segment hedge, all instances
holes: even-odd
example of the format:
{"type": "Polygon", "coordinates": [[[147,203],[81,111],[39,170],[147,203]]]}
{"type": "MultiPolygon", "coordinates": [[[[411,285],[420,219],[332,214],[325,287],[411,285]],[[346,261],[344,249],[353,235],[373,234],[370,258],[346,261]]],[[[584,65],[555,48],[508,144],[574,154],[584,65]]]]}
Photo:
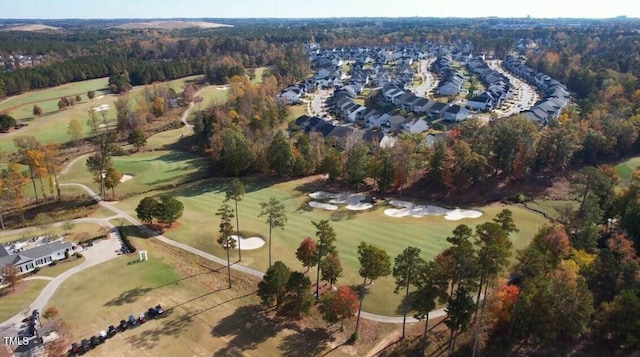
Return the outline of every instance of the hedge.
{"type": "Polygon", "coordinates": [[[136,249],[130,241],[126,232],[122,227],[118,227],[118,230],[123,243],[127,249],[128,251],[132,253],[136,251],[136,249]]]}

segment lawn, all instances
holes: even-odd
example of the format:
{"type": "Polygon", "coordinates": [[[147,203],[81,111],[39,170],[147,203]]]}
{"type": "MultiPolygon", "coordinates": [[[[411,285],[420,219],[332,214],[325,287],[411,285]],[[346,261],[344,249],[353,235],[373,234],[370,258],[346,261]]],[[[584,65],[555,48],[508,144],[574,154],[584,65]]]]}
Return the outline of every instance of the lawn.
{"type": "MultiPolygon", "coordinates": [[[[101,227],[97,224],[91,223],[74,223],[73,228],[69,231],[69,235],[65,236],[65,241],[71,241],[80,239],[84,239],[104,234],[101,227]]],[[[45,230],[37,226],[33,226],[20,233],[8,234],[6,235],[0,234],[0,243],[6,243],[18,240],[26,240],[35,237],[41,236],[45,234],[45,230]]],[[[65,234],[63,227],[50,227],[52,228],[45,229],[50,234],[65,234]]]]}
{"type": "Polygon", "coordinates": [[[288,113],[287,122],[292,121],[303,115],[308,114],[307,111],[307,105],[308,104],[305,103],[301,104],[288,106],[288,113]]]}
{"type": "MultiPolygon", "coordinates": [[[[297,355],[306,348],[324,349],[325,339],[300,338],[312,333],[305,330],[296,333],[297,327],[288,321],[277,324],[266,318],[255,305],[258,301],[254,294],[256,279],[236,276],[233,289],[227,289],[225,275],[219,272],[220,266],[206,265],[197,258],[154,241],[133,238],[134,244],[149,251],[149,260],[143,263],[127,264],[135,260],[134,256],[123,256],[76,274],[64,282],[56,292],[49,304],[59,309],[61,318],[69,324],[73,340],[77,341],[97,333],[131,314],[137,315],[160,303],[165,311],[164,316],[118,334],[91,352],[91,356],[121,356],[126,355],[149,356],[238,356],[257,353],[268,356],[285,355],[297,355]]],[[[339,350],[335,350],[329,356],[347,356],[339,350]]],[[[325,334],[317,335],[327,338],[325,334]]]]}
{"type": "Polygon", "coordinates": [[[561,219],[564,210],[566,212],[567,208],[570,207],[572,211],[576,211],[579,207],[579,201],[559,200],[534,200],[526,203],[527,207],[541,211],[546,213],[550,217],[556,220],[561,219]]]}
{"type": "MultiPolygon", "coordinates": [[[[247,193],[239,205],[240,231],[265,236],[269,232],[263,218],[257,218],[260,208],[259,203],[265,201],[270,197],[275,197],[285,204],[288,220],[284,230],[278,229],[273,231],[273,260],[281,260],[294,269],[303,269],[295,257],[295,250],[303,238],[315,235],[311,220],[330,219],[337,234],[337,245],[345,272],[339,283],[344,284],[358,284],[362,282],[358,274],[357,246],[363,240],[385,249],[393,258],[408,246],[420,247],[424,258],[431,259],[449,245],[446,238],[458,224],[466,224],[473,226],[491,219],[503,208],[511,209],[520,232],[513,235],[514,249],[524,248],[545,220],[542,216],[516,206],[494,205],[478,208],[485,213],[480,219],[469,219],[458,221],[449,221],[440,216],[419,218],[392,218],[383,214],[385,206],[379,205],[372,211],[350,211],[343,209],[332,212],[316,209],[311,210],[308,206],[308,192],[299,191],[300,180],[272,185],[263,181],[248,183],[247,193]]],[[[185,185],[169,192],[185,205],[184,215],[176,226],[165,233],[168,237],[222,257],[225,253],[216,243],[219,220],[214,214],[224,199],[225,181],[210,180],[205,182],[185,185]]],[[[365,311],[393,316],[401,298],[393,293],[393,279],[385,278],[375,282],[371,288],[372,293],[365,301],[365,311]]],[[[268,251],[266,246],[260,249],[243,252],[242,264],[265,271],[268,264],[268,251]]],[[[135,215],[134,209],[143,196],[136,196],[115,205],[135,215]]]]}
{"type": "Polygon", "coordinates": [[[625,187],[629,185],[631,182],[633,172],[640,167],[640,157],[635,157],[622,162],[615,166],[615,169],[618,175],[619,179],[619,186],[625,187]]]}
{"type": "Polygon", "coordinates": [[[250,82],[254,84],[261,83],[262,83],[262,77],[264,73],[268,68],[266,67],[257,67],[259,68],[255,68],[255,78],[250,82]]]}
{"type": "MultiPolygon", "coordinates": [[[[111,158],[115,168],[124,174],[132,175],[133,179],[119,184],[115,190],[117,195],[125,195],[144,192],[159,188],[177,184],[203,176],[206,170],[206,159],[181,151],[154,151],[150,152],[144,152],[127,156],[119,156],[111,158]]],[[[93,182],[86,168],[86,160],[78,160],[66,174],[60,176],[61,182],[70,182],[86,184],[97,192],[99,188],[99,184],[93,182]]]]}
{"type": "Polygon", "coordinates": [[[15,292],[7,291],[7,295],[0,295],[0,321],[4,321],[22,311],[26,307],[30,305],[49,282],[46,280],[41,280],[32,280],[20,282],[15,292]]]}
{"type": "Polygon", "coordinates": [[[55,266],[49,266],[41,267],[41,270],[37,274],[37,276],[55,277],[68,270],[78,265],[79,265],[85,261],[85,257],[79,258],[71,257],[70,259],[58,261],[55,266]]]}

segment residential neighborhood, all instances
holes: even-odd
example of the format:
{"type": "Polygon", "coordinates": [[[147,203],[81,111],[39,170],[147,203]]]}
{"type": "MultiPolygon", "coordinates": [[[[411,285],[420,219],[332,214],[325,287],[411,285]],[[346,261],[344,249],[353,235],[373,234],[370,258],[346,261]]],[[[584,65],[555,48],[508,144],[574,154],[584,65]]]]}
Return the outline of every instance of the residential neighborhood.
{"type": "Polygon", "coordinates": [[[531,85],[546,99],[529,108],[509,100],[514,97],[514,89],[508,77],[487,64],[488,55],[470,53],[468,45],[458,47],[431,44],[379,47],[333,48],[321,48],[318,44],[310,43],[305,46],[311,64],[315,71],[312,77],[284,89],[277,95],[277,99],[288,105],[294,105],[313,100],[309,113],[298,118],[294,123],[304,132],[319,132],[324,137],[336,137],[340,143],[348,136],[356,136],[370,142],[374,141],[380,145],[392,146],[395,141],[394,137],[399,133],[420,133],[429,131],[432,122],[447,124],[457,123],[482,113],[490,113],[500,107],[514,106],[514,113],[521,112],[539,125],[546,125],[569,101],[568,90],[558,82],[525,66],[523,61],[512,55],[505,59],[504,68],[531,85]],[[417,95],[416,86],[430,76],[436,78],[424,92],[424,96],[417,95]],[[463,87],[471,78],[482,87],[470,92],[463,87]],[[314,99],[305,99],[315,95],[319,96],[320,104],[314,99]]]}

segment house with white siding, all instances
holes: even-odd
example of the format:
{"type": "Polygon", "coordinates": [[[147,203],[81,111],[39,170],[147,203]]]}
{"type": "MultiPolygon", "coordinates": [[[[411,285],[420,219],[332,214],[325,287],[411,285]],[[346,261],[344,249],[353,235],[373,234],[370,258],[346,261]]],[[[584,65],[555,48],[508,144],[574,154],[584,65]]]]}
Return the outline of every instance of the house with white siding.
{"type": "Polygon", "coordinates": [[[65,252],[72,252],[73,248],[71,243],[65,242],[60,240],[38,246],[27,250],[15,252],[11,254],[6,250],[4,246],[0,244],[0,268],[10,264],[15,266],[18,270],[18,274],[25,274],[34,270],[35,268],[51,264],[51,263],[65,258],[65,252]]]}

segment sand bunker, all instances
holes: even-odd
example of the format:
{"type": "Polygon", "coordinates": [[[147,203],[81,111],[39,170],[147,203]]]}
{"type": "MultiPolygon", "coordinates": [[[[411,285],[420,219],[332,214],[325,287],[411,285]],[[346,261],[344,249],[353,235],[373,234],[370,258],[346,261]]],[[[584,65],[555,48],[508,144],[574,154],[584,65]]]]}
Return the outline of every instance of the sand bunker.
{"type": "Polygon", "coordinates": [[[384,211],[385,214],[392,217],[405,217],[409,216],[419,218],[426,216],[443,215],[445,219],[454,221],[466,218],[478,218],[482,216],[482,212],[474,210],[454,209],[453,210],[431,205],[416,205],[410,202],[397,200],[393,200],[388,203],[394,206],[402,208],[389,208],[384,211]]]}
{"type": "Polygon", "coordinates": [[[322,191],[315,191],[317,192],[310,193],[309,196],[314,199],[327,199],[331,198],[331,199],[339,197],[342,194],[338,193],[333,193],[322,191]]]}
{"type": "Polygon", "coordinates": [[[314,208],[319,208],[332,211],[338,209],[338,206],[331,204],[324,203],[315,201],[310,201],[308,205],[314,208]]]}
{"type": "Polygon", "coordinates": [[[218,87],[215,89],[223,91],[225,90],[227,90],[230,88],[228,87],[218,87]]]}
{"type": "MultiPolygon", "coordinates": [[[[252,250],[257,249],[261,247],[265,244],[265,242],[262,238],[258,237],[252,237],[246,238],[240,237],[240,246],[241,250],[252,250]]],[[[230,237],[236,241],[237,243],[238,241],[238,236],[236,235],[231,235],[230,237]]],[[[237,246],[236,244],[236,248],[237,250],[237,246]]]]}
{"type": "Polygon", "coordinates": [[[91,109],[95,112],[98,112],[105,111],[110,109],[110,105],[108,104],[103,104],[96,107],[92,107],[91,109]]]}
{"type": "Polygon", "coordinates": [[[134,177],[131,175],[123,174],[123,175],[120,180],[121,183],[123,183],[132,179],[134,177]]]}
{"type": "Polygon", "coordinates": [[[337,205],[346,205],[345,209],[354,210],[365,210],[370,209],[374,206],[370,203],[366,203],[360,202],[366,199],[366,195],[361,193],[354,194],[342,193],[333,193],[322,191],[317,191],[308,195],[312,198],[320,200],[325,199],[329,199],[328,204],[315,201],[308,203],[313,207],[324,208],[330,210],[335,210],[339,207],[337,205]]]}

